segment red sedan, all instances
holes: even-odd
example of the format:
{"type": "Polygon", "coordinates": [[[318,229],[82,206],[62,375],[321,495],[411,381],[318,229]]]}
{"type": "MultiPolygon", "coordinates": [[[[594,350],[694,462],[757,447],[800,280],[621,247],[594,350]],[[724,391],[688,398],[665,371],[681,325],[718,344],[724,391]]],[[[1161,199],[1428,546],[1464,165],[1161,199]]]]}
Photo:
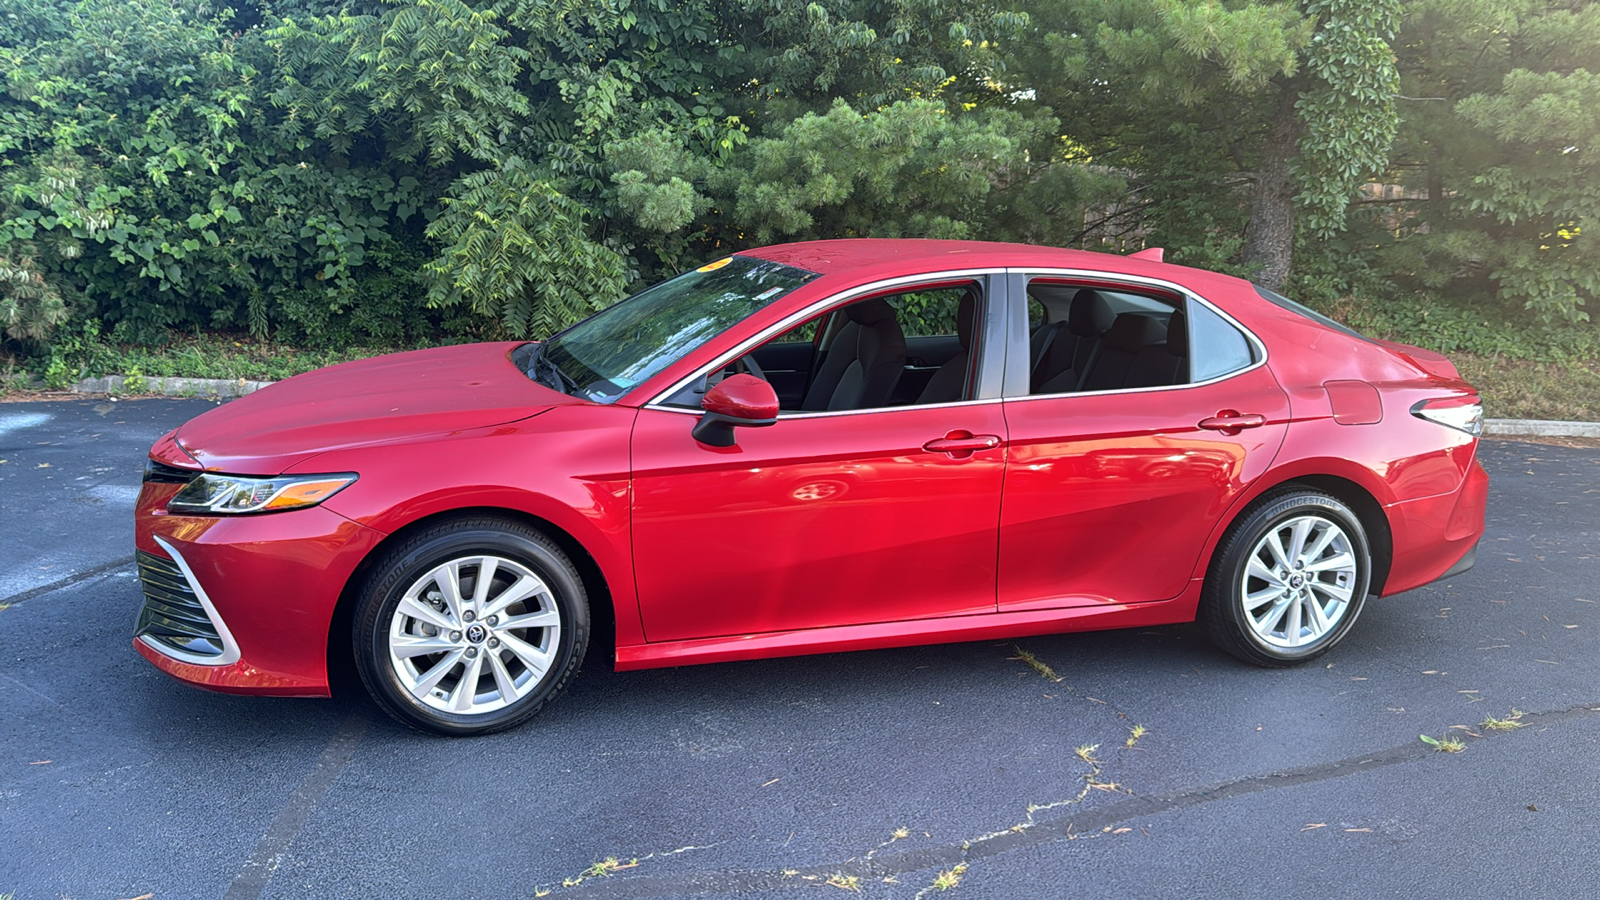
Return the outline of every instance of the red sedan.
{"type": "Polygon", "coordinates": [[[325,697],[330,659],[348,655],[383,709],[418,728],[459,735],[510,728],[535,714],[576,675],[598,616],[613,621],[617,669],[1200,621],[1222,649],[1250,663],[1282,667],[1319,656],[1345,637],[1369,596],[1391,595],[1470,568],[1484,524],[1487,477],[1476,459],[1481,401],[1444,357],[1415,347],[1372,340],[1244,280],[1140,258],[1017,245],[946,241],[844,240],[775,246],[723,258],[641,292],[541,343],[477,344],[395,354],[300,375],[201,415],[155,443],[137,510],[137,554],[146,599],[133,644],[154,665],[188,683],[226,692],[325,697]]]}

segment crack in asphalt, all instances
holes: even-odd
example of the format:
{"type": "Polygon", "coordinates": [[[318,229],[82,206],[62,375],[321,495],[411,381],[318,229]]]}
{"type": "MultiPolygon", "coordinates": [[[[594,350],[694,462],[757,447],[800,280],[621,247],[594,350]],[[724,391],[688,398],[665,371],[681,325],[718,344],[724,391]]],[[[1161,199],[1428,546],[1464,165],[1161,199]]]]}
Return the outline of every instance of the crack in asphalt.
{"type": "Polygon", "coordinates": [[[134,563],[134,557],[130,555],[76,573],[61,579],[0,599],[0,607],[10,607],[31,599],[65,588],[130,565],[134,563]]]}
{"type": "MultiPolygon", "coordinates": [[[[792,868],[777,872],[715,872],[642,875],[626,878],[591,880],[580,886],[558,892],[561,897],[603,897],[624,900],[714,892],[725,893],[762,892],[813,887],[836,875],[882,878],[935,868],[947,869],[1027,847],[1094,837],[1132,820],[1223,800],[1335,779],[1432,757],[1439,751],[1419,741],[1334,761],[1239,778],[1192,788],[1118,801],[1077,816],[1066,816],[940,846],[853,859],[848,862],[792,868]]],[[[1506,731],[1463,732],[1458,736],[1466,745],[1520,731],[1536,725],[1551,725],[1600,715],[1600,700],[1542,712],[1522,714],[1517,720],[1525,727],[1506,731]]]]}

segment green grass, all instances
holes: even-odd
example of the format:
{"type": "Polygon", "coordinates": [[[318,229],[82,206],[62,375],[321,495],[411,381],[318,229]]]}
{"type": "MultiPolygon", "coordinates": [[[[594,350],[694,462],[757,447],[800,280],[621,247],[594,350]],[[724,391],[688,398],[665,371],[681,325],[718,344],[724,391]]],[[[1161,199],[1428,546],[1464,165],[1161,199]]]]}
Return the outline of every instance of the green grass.
{"type": "Polygon", "coordinates": [[[48,360],[23,361],[0,356],[0,394],[23,390],[32,376],[51,379],[50,388],[65,387],[86,376],[125,375],[148,378],[175,377],[230,380],[275,381],[334,364],[412,348],[408,347],[351,348],[335,350],[313,350],[231,334],[201,334],[177,336],[160,346],[118,344],[102,340],[75,343],[74,352],[59,360],[60,364],[53,372],[48,369],[48,360]]]}
{"type": "Polygon", "coordinates": [[[101,345],[91,361],[95,370],[88,374],[129,374],[136,371],[147,377],[181,377],[273,381],[338,363],[394,351],[402,348],[357,348],[338,350],[308,350],[268,341],[257,341],[230,335],[204,335],[184,338],[164,347],[101,345]]]}
{"type": "Polygon", "coordinates": [[[1465,379],[1476,387],[1484,397],[1485,417],[1498,418],[1600,422],[1600,361],[1594,360],[1565,363],[1525,361],[1454,353],[1451,357],[1465,379]]]}

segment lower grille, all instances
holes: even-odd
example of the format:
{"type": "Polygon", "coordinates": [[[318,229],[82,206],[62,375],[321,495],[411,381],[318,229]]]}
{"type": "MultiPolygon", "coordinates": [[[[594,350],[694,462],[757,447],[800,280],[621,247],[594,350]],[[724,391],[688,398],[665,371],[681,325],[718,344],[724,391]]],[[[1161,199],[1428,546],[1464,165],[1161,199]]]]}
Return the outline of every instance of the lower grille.
{"type": "Polygon", "coordinates": [[[174,650],[198,657],[221,657],[224,653],[224,643],[215,625],[184,575],[173,561],[138,550],[136,558],[145,601],[136,625],[136,637],[145,637],[174,650]]]}

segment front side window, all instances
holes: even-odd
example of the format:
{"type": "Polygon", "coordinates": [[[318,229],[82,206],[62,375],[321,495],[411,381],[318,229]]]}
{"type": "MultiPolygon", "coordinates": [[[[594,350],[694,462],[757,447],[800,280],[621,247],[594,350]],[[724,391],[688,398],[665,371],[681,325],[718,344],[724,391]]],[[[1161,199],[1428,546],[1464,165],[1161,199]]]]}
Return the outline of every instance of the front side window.
{"type": "Polygon", "coordinates": [[[712,263],[649,288],[553,336],[543,344],[534,371],[552,371],[551,385],[595,402],[610,403],[735,324],[817,277],[816,273],[752,257],[734,256],[712,263]]]}
{"type": "Polygon", "coordinates": [[[906,338],[950,336],[955,337],[961,329],[962,302],[973,290],[967,286],[935,288],[909,292],[891,297],[889,303],[898,311],[897,319],[906,338]]]}
{"type": "Polygon", "coordinates": [[[697,409],[705,392],[728,375],[745,372],[771,383],[783,413],[834,412],[960,402],[972,398],[978,352],[977,332],[982,312],[982,289],[977,282],[960,282],[873,296],[829,309],[691,382],[663,401],[666,405],[697,409]]]}

